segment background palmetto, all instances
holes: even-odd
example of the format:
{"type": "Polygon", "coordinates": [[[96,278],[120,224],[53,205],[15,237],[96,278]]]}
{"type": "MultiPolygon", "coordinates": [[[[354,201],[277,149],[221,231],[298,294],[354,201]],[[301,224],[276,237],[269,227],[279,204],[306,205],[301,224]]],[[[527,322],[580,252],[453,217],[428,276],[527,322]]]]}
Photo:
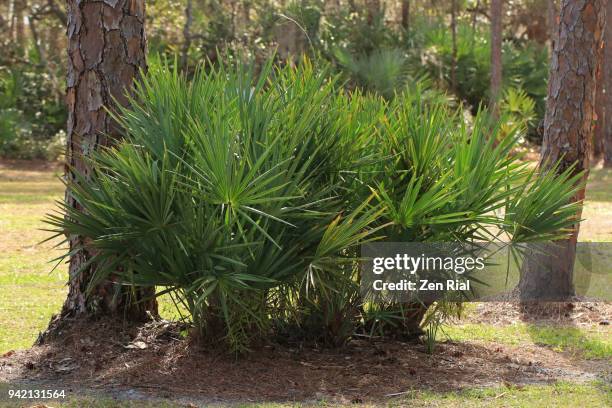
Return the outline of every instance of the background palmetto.
{"type": "Polygon", "coordinates": [[[364,304],[359,295],[359,244],[378,239],[413,241],[493,241],[501,239],[539,240],[560,237],[573,221],[576,205],[566,203],[575,190],[575,178],[537,174],[509,154],[520,134],[517,127],[495,143],[500,129],[483,111],[468,125],[445,98],[425,98],[419,90],[397,94],[390,102],[372,94],[342,93],[336,79],[303,60],[295,67],[278,68],[268,63],[257,74],[251,65],[200,67],[190,80],[164,64],[153,68],[138,86],[130,107],[120,110],[116,118],[126,130],[123,143],[92,156],[93,173],[67,185],[84,212],[60,202],[60,212],[47,218],[57,235],[81,235],[81,246],[87,247],[97,268],[90,287],[110,277],[124,285],[160,286],[159,294],[169,293],[186,308],[198,335],[207,340],[222,340],[231,350],[239,352],[271,335],[343,344],[359,326],[370,327],[382,316],[392,325],[377,324],[380,330],[402,330],[419,321],[422,314],[407,314],[402,306],[364,304]]]}

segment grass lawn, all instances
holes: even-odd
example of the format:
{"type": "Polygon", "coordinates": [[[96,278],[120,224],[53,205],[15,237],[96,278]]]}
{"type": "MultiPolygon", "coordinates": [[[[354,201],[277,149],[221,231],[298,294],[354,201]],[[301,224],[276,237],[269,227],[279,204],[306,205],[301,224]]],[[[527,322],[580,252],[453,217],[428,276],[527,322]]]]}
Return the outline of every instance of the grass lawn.
{"type": "Polygon", "coordinates": [[[39,230],[45,227],[41,220],[45,213],[53,209],[54,201],[63,198],[63,186],[58,179],[60,168],[33,168],[25,170],[16,170],[0,168],[0,249],[2,253],[0,260],[0,353],[13,349],[30,347],[40,331],[44,329],[52,314],[59,311],[66,293],[66,280],[67,270],[64,264],[51,273],[52,265],[49,261],[59,255],[60,251],[53,248],[53,243],[37,244],[49,236],[47,232],[39,230]]]}
{"type": "MultiPolygon", "coordinates": [[[[539,407],[574,408],[579,406],[584,408],[595,407],[602,408],[612,406],[612,389],[610,385],[600,382],[595,382],[588,384],[559,383],[543,386],[505,387],[478,389],[470,389],[447,393],[437,393],[426,391],[408,391],[403,395],[387,401],[383,406],[394,407],[434,407],[447,408],[464,407],[468,408],[475,407],[506,408],[539,407]]],[[[189,407],[188,403],[178,403],[163,401],[123,401],[119,399],[94,397],[90,396],[72,397],[68,396],[65,400],[57,400],[50,402],[54,408],[130,408],[134,407],[151,408],[168,408],[189,407]]],[[[296,404],[272,403],[259,403],[240,405],[234,405],[241,408],[277,408],[300,407],[334,407],[339,405],[322,401],[296,404]]],[[[381,404],[371,405],[366,403],[358,406],[369,407],[381,406],[381,404]]],[[[21,406],[18,402],[13,406],[21,406]]]]}
{"type": "Polygon", "coordinates": [[[546,346],[558,352],[569,352],[578,355],[583,358],[589,359],[612,358],[612,340],[609,329],[601,328],[590,328],[558,327],[519,323],[509,326],[496,326],[485,324],[466,324],[445,326],[438,336],[441,341],[448,337],[455,341],[479,341],[492,342],[511,345],[519,345],[529,343],[546,346]]]}
{"type": "MultiPolygon", "coordinates": [[[[0,354],[10,350],[30,347],[40,331],[44,330],[52,314],[59,312],[66,293],[67,265],[61,265],[52,272],[50,260],[60,255],[61,251],[52,247],[58,242],[38,243],[48,237],[50,233],[40,230],[45,227],[41,220],[43,216],[54,208],[54,200],[63,199],[63,186],[59,179],[61,169],[57,167],[27,164],[17,166],[0,163],[0,287],[0,354]]],[[[491,388],[442,394],[419,391],[410,392],[388,403],[392,406],[425,406],[448,407],[460,406],[515,407],[540,406],[571,407],[597,407],[612,406],[611,386],[595,383],[578,385],[559,383],[545,386],[529,386],[521,388],[491,388]]],[[[489,341],[514,345],[529,343],[549,346],[555,350],[575,352],[586,358],[612,358],[612,341],[608,331],[584,328],[537,326],[520,323],[512,326],[495,326],[484,324],[473,324],[445,327],[445,333],[457,341],[489,341]]],[[[581,241],[612,241],[612,171],[599,169],[592,172],[583,216],[586,220],[581,229],[581,241]]],[[[99,407],[140,406],[163,407],[182,406],[165,403],[136,404],[128,402],[121,406],[117,401],[90,397],[71,398],[52,406],[66,407],[99,407]]],[[[162,302],[162,314],[169,315],[172,307],[169,303],[162,302]]],[[[281,407],[285,405],[255,405],[259,407],[281,407]]],[[[314,405],[321,406],[327,405],[322,402],[314,405]]]]}

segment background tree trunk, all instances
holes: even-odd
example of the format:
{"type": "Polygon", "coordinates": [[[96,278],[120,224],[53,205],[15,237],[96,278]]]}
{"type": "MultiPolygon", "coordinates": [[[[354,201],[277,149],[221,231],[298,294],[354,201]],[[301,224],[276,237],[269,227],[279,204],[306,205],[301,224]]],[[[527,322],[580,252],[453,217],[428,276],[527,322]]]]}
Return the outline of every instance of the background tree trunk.
{"type": "Polygon", "coordinates": [[[37,51],[39,61],[41,65],[47,67],[47,60],[45,50],[45,45],[41,42],[37,27],[37,21],[35,17],[29,14],[28,19],[28,23],[31,33],[32,37],[32,41],[37,51]]]}
{"type": "Polygon", "coordinates": [[[354,0],[347,0],[349,10],[351,13],[356,12],[356,5],[354,0]]]}
{"type": "MultiPolygon", "coordinates": [[[[599,48],[601,43],[605,12],[604,7],[606,0],[563,0],[560,9],[560,23],[550,66],[546,112],[544,123],[544,135],[540,164],[541,168],[546,169],[559,162],[558,172],[562,172],[574,165],[574,173],[585,171],[583,181],[586,181],[589,165],[590,141],[594,108],[597,63],[601,56],[599,48]]],[[[563,300],[574,295],[573,271],[579,227],[576,223],[569,239],[557,242],[554,253],[533,255],[525,262],[519,284],[522,300],[563,300]]],[[[581,201],[585,196],[584,186],[572,200],[581,201]]]]}
{"type": "Polygon", "coordinates": [[[457,55],[457,26],[456,22],[457,8],[457,0],[451,0],[451,28],[452,44],[451,67],[451,88],[454,93],[456,89],[456,77],[457,55]]]}
{"type": "Polygon", "coordinates": [[[407,33],[410,27],[410,0],[402,0],[401,3],[401,25],[404,31],[407,33]]]}
{"type": "Polygon", "coordinates": [[[183,70],[187,70],[189,51],[191,44],[191,28],[193,20],[192,5],[192,0],[187,0],[185,10],[185,23],[183,27],[183,45],[181,55],[181,67],[183,70]]]}
{"type": "Polygon", "coordinates": [[[14,36],[15,43],[18,51],[22,56],[25,52],[26,47],[25,42],[25,31],[24,16],[27,4],[26,0],[18,0],[14,2],[15,29],[14,36]]]}
{"type": "Polygon", "coordinates": [[[500,96],[502,83],[502,17],[503,13],[502,0],[491,0],[490,12],[491,20],[491,70],[490,93],[490,108],[492,113],[497,116],[498,114],[498,101],[500,96]]]}
{"type": "Polygon", "coordinates": [[[473,35],[475,35],[476,32],[477,18],[480,7],[480,0],[477,0],[476,5],[473,7],[472,12],[472,16],[471,27],[473,35]]]}
{"type": "Polygon", "coordinates": [[[367,20],[367,21],[369,25],[373,25],[376,19],[380,17],[381,9],[381,1],[379,0],[366,0],[367,20]]]}
{"type": "Polygon", "coordinates": [[[605,60],[602,58],[601,64],[600,64],[596,74],[596,92],[594,105],[595,109],[595,115],[594,128],[592,140],[592,155],[595,162],[597,162],[602,156],[604,147],[603,145],[605,136],[606,116],[606,103],[605,99],[606,95],[606,90],[604,80],[605,64],[605,60]]]}
{"type": "Polygon", "coordinates": [[[603,128],[604,130],[602,138],[604,161],[604,167],[612,168],[612,0],[608,0],[606,11],[606,24],[604,38],[604,45],[602,67],[601,71],[602,75],[603,88],[605,89],[603,101],[604,109],[603,128]]]}
{"type": "MultiPolygon", "coordinates": [[[[105,107],[113,108],[113,97],[121,104],[127,104],[126,91],[130,90],[141,69],[146,69],[146,44],[144,28],[145,16],[144,0],[108,0],[93,2],[68,0],[68,43],[67,104],[68,113],[67,134],[68,141],[66,177],[74,180],[73,169],[88,177],[91,171],[86,160],[98,147],[111,145],[120,135],[120,129],[105,111],[105,107]]],[[[130,295],[119,285],[108,282],[94,289],[90,297],[85,297],[85,289],[96,265],[87,267],[81,274],[76,273],[89,259],[88,251],[80,251],[72,256],[69,263],[70,286],[68,296],[63,307],[62,316],[76,316],[88,314],[118,314],[134,320],[146,318],[146,309],[156,314],[156,302],[152,300],[136,304],[134,301],[153,294],[154,289],[133,291],[130,295]]],[[[78,205],[67,190],[66,201],[78,209],[78,205]]],[[[71,248],[79,242],[79,237],[71,239],[71,248]]]]}
{"type": "MultiPolygon", "coordinates": [[[[242,19],[241,23],[243,28],[247,28],[249,25],[251,21],[250,12],[251,14],[251,5],[250,1],[243,1],[241,6],[242,14],[242,19]]],[[[338,0],[335,1],[331,3],[338,8],[335,9],[336,12],[339,8],[338,0]]]]}
{"type": "Polygon", "coordinates": [[[557,31],[557,11],[556,0],[547,0],[547,21],[549,36],[549,48],[551,55],[554,48],[554,43],[557,31]]]}

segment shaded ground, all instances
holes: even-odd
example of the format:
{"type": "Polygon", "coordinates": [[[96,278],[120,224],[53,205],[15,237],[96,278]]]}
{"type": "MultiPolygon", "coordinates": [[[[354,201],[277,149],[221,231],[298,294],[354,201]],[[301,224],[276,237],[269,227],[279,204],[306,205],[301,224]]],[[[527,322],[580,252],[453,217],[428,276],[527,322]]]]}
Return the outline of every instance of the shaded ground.
{"type": "MultiPolygon", "coordinates": [[[[51,274],[48,260],[60,254],[51,243],[35,245],[48,236],[40,219],[53,208],[53,200],[62,199],[63,189],[58,177],[63,169],[46,163],[0,162],[0,356],[0,407],[4,407],[7,389],[17,384],[38,387],[65,387],[72,398],[60,406],[89,407],[117,407],[120,401],[137,400],[124,406],[189,406],[216,403],[263,403],[256,406],[274,406],[300,401],[318,405],[363,403],[377,406],[383,404],[406,406],[612,406],[610,383],[610,363],[612,359],[612,338],[609,324],[612,305],[580,303],[528,316],[510,302],[472,305],[466,318],[445,327],[439,336],[440,344],[433,356],[426,354],[423,345],[357,339],[344,351],[290,348],[271,346],[240,360],[214,351],[191,348],[175,326],[162,323],[144,328],[119,328],[115,323],[99,321],[87,326],[87,330],[71,329],[59,342],[25,351],[46,326],[52,313],[58,311],[65,296],[66,267],[62,265],[51,274]]],[[[612,172],[600,169],[592,173],[581,236],[582,240],[612,240],[612,172]]],[[[162,303],[162,315],[171,319],[171,307],[162,303]]],[[[33,404],[19,402],[13,406],[29,406],[33,404]]]]}
{"type": "Polygon", "coordinates": [[[493,342],[445,342],[440,344],[433,355],[425,354],[425,346],[398,342],[355,340],[342,351],[324,349],[271,346],[238,360],[226,354],[189,346],[188,341],[181,338],[180,329],[163,321],[141,328],[125,328],[108,321],[98,321],[82,327],[73,327],[52,344],[8,354],[0,359],[0,382],[48,384],[55,388],[103,390],[120,396],[128,392],[133,396],[163,398],[180,396],[199,403],[261,401],[324,401],[343,404],[361,402],[368,403],[389,401],[419,389],[441,392],[506,385],[517,388],[529,384],[547,384],[557,381],[571,381],[575,383],[610,382],[610,359],[584,360],[570,352],[558,352],[544,345],[531,344],[511,345],[493,342]]]}

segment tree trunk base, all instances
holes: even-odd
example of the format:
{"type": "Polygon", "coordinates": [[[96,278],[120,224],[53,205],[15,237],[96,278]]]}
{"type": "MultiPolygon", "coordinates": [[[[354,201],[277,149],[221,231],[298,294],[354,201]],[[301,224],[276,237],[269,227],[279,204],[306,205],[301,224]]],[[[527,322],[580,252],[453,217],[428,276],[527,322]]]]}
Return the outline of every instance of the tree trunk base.
{"type": "Polygon", "coordinates": [[[521,303],[540,302],[560,302],[569,300],[575,296],[575,292],[573,280],[573,272],[576,253],[576,243],[570,239],[553,243],[535,244],[529,244],[526,249],[524,261],[518,286],[518,292],[521,303]]]}
{"type": "MultiPolygon", "coordinates": [[[[77,320],[89,319],[93,320],[104,317],[109,317],[119,321],[135,323],[143,323],[159,318],[157,301],[155,297],[155,288],[135,288],[136,294],[123,292],[120,296],[118,301],[107,297],[93,296],[87,299],[82,296],[75,297],[73,293],[69,293],[60,313],[52,316],[46,330],[40,333],[34,345],[42,345],[48,340],[60,335],[64,329],[77,320]],[[140,300],[134,303],[133,296],[140,300]]],[[[105,285],[101,285],[102,288],[113,286],[112,281],[105,285]]],[[[85,292],[79,291],[79,295],[85,292]]]]}

